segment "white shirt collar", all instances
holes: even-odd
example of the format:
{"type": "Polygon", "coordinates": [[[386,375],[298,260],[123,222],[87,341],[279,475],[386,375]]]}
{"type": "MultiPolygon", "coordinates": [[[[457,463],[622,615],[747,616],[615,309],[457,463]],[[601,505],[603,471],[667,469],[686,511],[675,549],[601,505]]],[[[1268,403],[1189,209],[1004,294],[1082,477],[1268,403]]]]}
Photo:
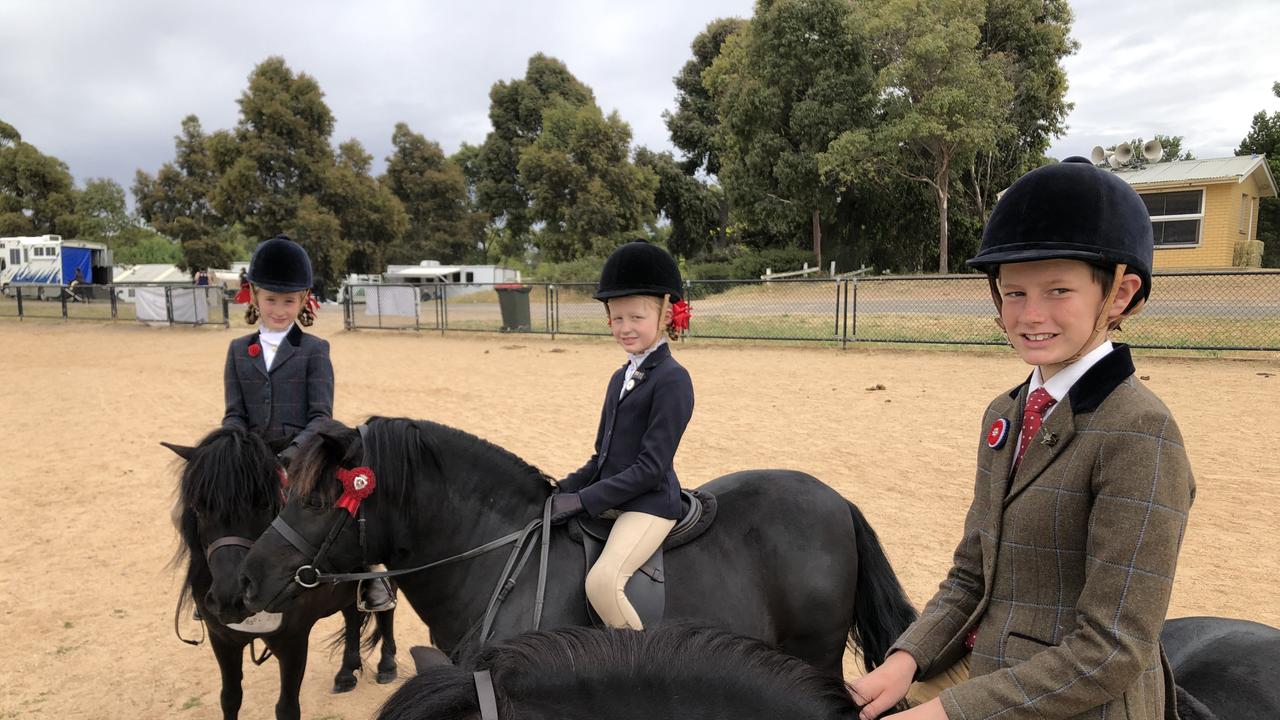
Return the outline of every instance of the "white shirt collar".
{"type": "Polygon", "coordinates": [[[638,368],[650,354],[667,342],[667,338],[661,337],[654,344],[642,353],[638,354],[632,354],[628,353],[629,363],[631,368],[638,368]]]}
{"type": "Polygon", "coordinates": [[[1062,369],[1046,382],[1042,380],[1042,374],[1039,365],[1034,370],[1031,377],[1028,394],[1042,387],[1057,401],[1061,401],[1078,380],[1094,365],[1113,351],[1114,345],[1110,340],[1106,340],[1100,345],[1073,363],[1062,369]]]}
{"type": "Polygon", "coordinates": [[[264,326],[260,325],[259,334],[260,340],[274,346],[278,346],[293,328],[292,322],[288,327],[279,331],[273,331],[269,330],[264,326]]]}

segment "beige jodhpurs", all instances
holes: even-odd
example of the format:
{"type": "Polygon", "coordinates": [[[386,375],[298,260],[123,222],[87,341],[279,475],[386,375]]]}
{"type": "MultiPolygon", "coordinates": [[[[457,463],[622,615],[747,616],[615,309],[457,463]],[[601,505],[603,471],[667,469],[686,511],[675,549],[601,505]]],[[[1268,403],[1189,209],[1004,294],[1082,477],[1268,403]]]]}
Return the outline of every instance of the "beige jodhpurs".
{"type": "Polygon", "coordinates": [[[939,696],[941,692],[968,680],[970,676],[970,654],[966,653],[959,661],[931,678],[913,683],[909,688],[905,699],[908,707],[915,707],[931,700],[939,696]]]}
{"type": "Polygon", "coordinates": [[[642,622],[625,595],[625,587],[629,579],[661,545],[677,521],[638,512],[623,512],[616,520],[602,553],[587,575],[585,586],[588,600],[604,622],[611,627],[643,630],[642,622]]]}

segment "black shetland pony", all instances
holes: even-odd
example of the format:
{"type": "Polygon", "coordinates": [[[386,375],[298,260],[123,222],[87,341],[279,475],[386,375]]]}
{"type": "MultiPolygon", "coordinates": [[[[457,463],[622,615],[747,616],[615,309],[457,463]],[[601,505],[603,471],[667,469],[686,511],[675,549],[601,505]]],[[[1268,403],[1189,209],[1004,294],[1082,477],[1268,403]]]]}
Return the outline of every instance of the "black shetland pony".
{"type": "Polygon", "coordinates": [[[485,649],[466,670],[452,665],[435,666],[410,679],[383,704],[377,720],[480,720],[482,714],[474,671],[489,671],[497,720],[596,720],[651,720],[655,718],[697,718],[701,720],[846,720],[856,717],[857,709],[840,679],[760,642],[720,630],[677,623],[646,631],[575,628],[526,634],[485,649]]]}
{"type": "MultiPolygon", "coordinates": [[[[333,692],[345,692],[356,688],[355,671],[361,668],[360,640],[363,621],[355,607],[354,585],[330,586],[309,595],[285,613],[278,629],[260,636],[227,628],[248,615],[240,598],[239,569],[252,540],[264,531],[283,505],[281,477],[275,455],[258,436],[227,427],[210,432],[195,449],[163,443],[186,461],[180,480],[182,546],[177,561],[187,555],[188,565],[180,614],[187,599],[193,599],[204,621],[222,677],[221,704],[224,718],[236,718],[242,702],[242,667],[244,647],[255,638],[260,638],[280,662],[280,692],[276,708],[276,718],[300,718],[299,691],[306,664],[310,630],[316,621],[341,610],[345,619],[343,663],[334,680],[333,692]]],[[[376,627],[366,646],[382,642],[377,682],[391,682],[396,676],[393,611],[376,614],[376,627]]]]}
{"type": "Polygon", "coordinates": [[[1280,717],[1280,629],[1250,621],[1218,617],[1187,617],[1167,620],[1162,630],[1161,639],[1177,684],[1179,716],[1184,720],[1275,720],[1280,717]]]}
{"type": "MultiPolygon", "coordinates": [[[[881,662],[889,646],[916,616],[872,529],[855,506],[810,475],[786,470],[754,470],[727,475],[702,486],[719,499],[716,520],[703,536],[665,554],[666,619],[696,619],[774,645],[839,679],[846,642],[858,646],[869,669],[881,662]]],[[[522,529],[541,515],[552,488],[547,477],[506,450],[458,430],[427,421],[377,418],[369,420],[365,437],[335,421],[305,445],[291,468],[291,498],[279,517],[307,545],[326,548],[319,569],[330,573],[356,570],[366,562],[382,562],[392,569],[414,567],[460,554],[522,529]],[[376,478],[375,489],[363,502],[364,538],[345,510],[333,506],[340,492],[337,469],[370,466],[376,478]]],[[[431,629],[434,645],[463,661],[488,641],[477,630],[511,555],[504,549],[397,577],[402,593],[431,629]]],[[[314,562],[273,527],[261,536],[245,561],[242,577],[246,605],[252,610],[278,610],[309,598],[295,579],[296,570],[314,562]]],[[[552,529],[541,628],[590,625],[584,588],[584,552],[560,525],[552,529]]],[[[510,591],[494,620],[492,637],[499,640],[534,628],[539,548],[534,547],[533,560],[510,591]]]]}

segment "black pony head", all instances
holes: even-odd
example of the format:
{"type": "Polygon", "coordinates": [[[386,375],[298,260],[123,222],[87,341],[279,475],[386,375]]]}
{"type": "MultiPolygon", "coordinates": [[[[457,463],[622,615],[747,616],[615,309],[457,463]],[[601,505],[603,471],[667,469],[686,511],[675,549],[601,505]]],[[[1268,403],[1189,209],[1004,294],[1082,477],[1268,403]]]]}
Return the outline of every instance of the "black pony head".
{"type": "Polygon", "coordinates": [[[283,504],[280,467],[274,453],[257,435],[235,428],[220,428],[208,434],[193,448],[162,443],[185,460],[180,477],[178,490],[181,513],[180,531],[183,541],[178,554],[189,556],[186,588],[194,595],[201,598],[203,606],[228,623],[243,618],[243,605],[239,597],[238,575],[240,563],[246,551],[243,547],[226,546],[210,554],[208,549],[221,538],[238,537],[252,540],[264,531],[283,504]]]}
{"type": "Polygon", "coordinates": [[[378,720],[439,720],[479,716],[474,670],[490,671],[500,718],[554,718],[567,720],[606,717],[622,720],[662,717],[688,717],[742,720],[761,718],[831,719],[856,717],[857,710],[841,680],[759,641],[717,629],[685,623],[670,623],[644,632],[586,628],[570,628],[522,635],[482,651],[473,667],[440,666],[431,668],[406,682],[380,709],[378,720]]]}

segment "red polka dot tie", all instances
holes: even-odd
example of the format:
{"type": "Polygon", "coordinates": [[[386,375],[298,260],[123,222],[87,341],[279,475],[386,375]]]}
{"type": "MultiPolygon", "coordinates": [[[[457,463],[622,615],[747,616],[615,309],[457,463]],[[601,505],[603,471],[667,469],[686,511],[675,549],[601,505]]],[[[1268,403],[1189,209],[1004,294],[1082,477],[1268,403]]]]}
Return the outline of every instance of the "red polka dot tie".
{"type": "Polygon", "coordinates": [[[1014,466],[1016,468],[1034,436],[1036,435],[1042,424],[1044,411],[1056,403],[1055,399],[1042,387],[1032,392],[1027,400],[1024,412],[1020,440],[1014,466]]]}

